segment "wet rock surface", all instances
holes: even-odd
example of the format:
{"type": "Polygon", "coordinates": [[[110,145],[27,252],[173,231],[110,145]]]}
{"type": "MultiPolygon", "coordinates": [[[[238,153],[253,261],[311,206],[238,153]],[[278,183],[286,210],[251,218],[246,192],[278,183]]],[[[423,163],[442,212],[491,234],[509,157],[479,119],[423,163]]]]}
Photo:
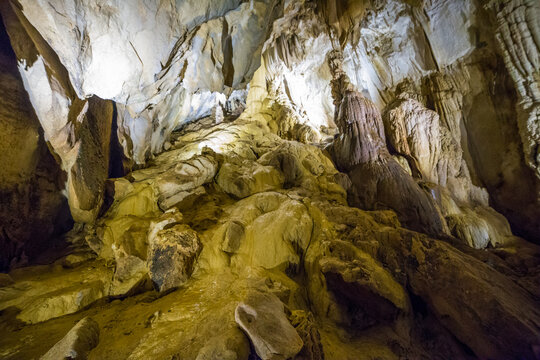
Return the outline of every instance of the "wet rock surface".
{"type": "Polygon", "coordinates": [[[537,245],[539,175],[535,158],[537,91],[537,4],[533,1],[423,1],[136,1],[129,7],[113,2],[6,0],[0,7],[9,47],[8,66],[0,70],[0,140],[1,187],[0,266],[8,272],[0,277],[0,358],[179,359],[536,359],[540,343],[540,249],[537,245]],[[62,205],[68,205],[76,225],[56,242],[48,239],[68,229],[61,226],[62,205]]]}
{"type": "Polygon", "coordinates": [[[99,326],[92,318],[83,318],[67,333],[65,337],[57,343],[42,357],[40,359],[46,360],[61,359],[87,359],[89,352],[99,343],[99,326]]]}

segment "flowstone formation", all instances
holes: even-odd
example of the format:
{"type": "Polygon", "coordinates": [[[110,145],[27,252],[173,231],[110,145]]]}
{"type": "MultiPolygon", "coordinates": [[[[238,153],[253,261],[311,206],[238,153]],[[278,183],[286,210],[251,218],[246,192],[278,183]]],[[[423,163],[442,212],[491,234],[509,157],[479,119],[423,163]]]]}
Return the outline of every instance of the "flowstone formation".
{"type": "Polygon", "coordinates": [[[533,1],[362,1],[312,0],[134,1],[129,7],[124,2],[13,0],[1,2],[0,102],[1,164],[5,170],[0,177],[0,268],[0,359],[194,359],[198,360],[447,359],[535,359],[540,357],[540,293],[539,202],[540,176],[535,158],[538,69],[538,5],[533,1]]]}
{"type": "MultiPolygon", "coordinates": [[[[90,245],[99,258],[74,261],[73,254],[41,268],[23,268],[10,273],[13,282],[1,288],[2,324],[10,335],[0,340],[3,358],[29,358],[44,355],[79,319],[90,318],[100,326],[99,341],[89,353],[88,358],[145,358],[247,359],[252,353],[263,359],[310,358],[432,358],[436,356],[459,358],[533,358],[538,338],[538,249],[519,241],[486,252],[462,246],[456,248],[444,241],[402,228],[395,212],[388,210],[367,211],[348,207],[342,176],[319,147],[281,139],[264,124],[243,117],[238,120],[176,135],[170,150],[157,156],[147,168],[132,172],[126,178],[110,179],[113,203],[103,217],[71,241],[90,245]]],[[[78,329],[65,336],[74,337],[78,329]]]]}

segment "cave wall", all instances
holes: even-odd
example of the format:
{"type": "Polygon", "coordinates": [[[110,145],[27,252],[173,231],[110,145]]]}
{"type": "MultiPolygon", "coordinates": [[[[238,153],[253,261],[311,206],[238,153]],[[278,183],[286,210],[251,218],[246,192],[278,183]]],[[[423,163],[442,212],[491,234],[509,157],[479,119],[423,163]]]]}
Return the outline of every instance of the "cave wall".
{"type": "Polygon", "coordinates": [[[345,47],[345,69],[357,87],[366,91],[382,109],[398,95],[400,84],[413,82],[414,92],[424,97],[424,104],[437,112],[460,146],[474,184],[489,190],[491,204],[511,221],[515,232],[530,239],[539,240],[540,229],[535,221],[540,215],[540,183],[532,153],[538,144],[537,133],[538,120],[535,113],[538,80],[533,74],[538,71],[538,55],[538,27],[538,3],[513,1],[492,2],[488,5],[472,0],[450,1],[425,1],[422,7],[394,1],[379,2],[367,12],[365,19],[354,27],[349,36],[351,40],[345,47]],[[508,41],[511,32],[516,42],[508,41]]]}
{"type": "Polygon", "coordinates": [[[43,132],[31,104],[18,71],[16,59],[3,23],[0,21],[0,101],[0,191],[0,246],[2,250],[0,254],[0,272],[10,267],[24,265],[52,245],[50,240],[70,228],[72,222],[66,199],[62,193],[65,180],[65,175],[50,152],[44,139],[43,132]]]}
{"type": "MultiPolygon", "coordinates": [[[[119,110],[119,137],[126,155],[138,164],[142,164],[150,157],[161,150],[172,130],[183,122],[189,122],[211,114],[213,108],[217,106],[226,107],[227,99],[234,96],[234,89],[244,89],[259,65],[259,53],[267,31],[280,9],[273,0],[244,2],[237,0],[217,1],[165,1],[159,2],[137,1],[126,7],[122,1],[109,2],[105,5],[98,1],[23,1],[13,3],[58,56],[59,62],[65,67],[75,96],[81,100],[93,95],[117,102],[119,110]]],[[[64,108],[72,107],[67,103],[64,108]]]]}
{"type": "MultiPolygon", "coordinates": [[[[538,242],[540,231],[536,220],[540,215],[540,180],[530,159],[531,144],[539,144],[535,138],[537,121],[532,115],[523,124],[523,106],[531,113],[533,105],[519,93],[535,94],[535,61],[528,62],[537,52],[534,40],[515,44],[516,49],[506,49],[499,40],[509,26],[515,34],[517,25],[526,27],[525,34],[537,34],[532,19],[538,19],[536,5],[526,2],[520,8],[513,2],[505,2],[506,6],[489,6],[474,0],[449,1],[439,0],[422,3],[399,1],[357,2],[353,5],[347,2],[289,2],[284,15],[274,23],[273,31],[263,50],[265,73],[268,85],[268,98],[273,104],[275,127],[280,135],[291,138],[319,140],[335,133],[335,108],[331,98],[330,80],[332,75],[327,65],[327,58],[331,51],[338,49],[343,53],[343,68],[353,86],[377,104],[382,112],[392,111],[392,104],[407,95],[438,114],[443,133],[425,133],[424,148],[444,140],[446,157],[457,163],[453,170],[438,179],[427,176],[427,180],[447,188],[464,204],[491,205],[510,220],[515,233],[538,242]],[[521,50],[526,48],[529,55],[523,55],[528,73],[517,79],[512,73],[515,66],[509,60],[517,61],[521,50]],[[504,14],[512,12],[513,25],[505,25],[504,14]],[[311,131],[293,124],[306,124],[315,134],[305,135],[311,131]],[[532,87],[531,91],[519,90],[525,86],[532,87]],[[482,195],[487,190],[489,197],[482,195]]],[[[436,156],[424,150],[421,156],[436,156]]],[[[432,170],[439,166],[435,160],[432,170]]]]}
{"type": "Polygon", "coordinates": [[[111,127],[123,148],[126,167],[139,167],[169,144],[168,140],[173,129],[207,116],[239,114],[246,105],[245,117],[266,121],[275,133],[285,138],[307,142],[329,143],[338,130],[334,121],[337,110],[330,83],[333,75],[327,61],[331,51],[341,51],[344,70],[352,86],[378,106],[389,130],[396,122],[410,121],[404,112],[414,99],[414,108],[439,129],[430,132],[423,122],[420,134],[387,134],[387,145],[397,161],[430,191],[443,194],[435,198],[443,217],[467,218],[492,207],[509,219],[514,233],[538,242],[539,193],[540,182],[535,163],[537,70],[537,6],[534,1],[508,1],[485,4],[477,0],[389,1],[198,1],[137,2],[128,8],[118,1],[106,2],[12,0],[3,4],[2,11],[26,87],[45,134],[68,176],[68,199],[76,222],[93,222],[102,206],[104,182],[108,175],[111,127]],[[398,152],[395,143],[407,142],[406,136],[416,136],[412,152],[398,152]],[[419,158],[429,158],[420,172],[412,174],[411,161],[424,161],[419,158]],[[523,26],[523,37],[513,44],[505,40],[523,26]],[[390,111],[402,111],[403,119],[389,116],[390,111]],[[115,102],[115,127],[111,102],[115,102]]]}

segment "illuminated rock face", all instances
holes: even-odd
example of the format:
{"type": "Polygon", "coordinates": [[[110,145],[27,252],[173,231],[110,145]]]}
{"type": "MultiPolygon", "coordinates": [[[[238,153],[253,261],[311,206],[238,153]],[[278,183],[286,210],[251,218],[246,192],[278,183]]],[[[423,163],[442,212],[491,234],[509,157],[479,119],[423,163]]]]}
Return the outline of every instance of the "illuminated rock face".
{"type": "MultiPolygon", "coordinates": [[[[449,147],[451,168],[440,180],[445,187],[452,171],[472,180],[448,185],[451,192],[460,192],[460,201],[468,197],[466,186],[475,190],[474,201],[482,196],[482,206],[488,200],[475,185],[483,185],[491,195],[490,202],[506,216],[522,236],[537,238],[539,176],[530,170],[535,168],[537,81],[533,76],[539,65],[533,60],[538,48],[534,41],[524,40],[514,51],[507,40],[516,30],[514,24],[524,24],[523,34],[517,38],[535,39],[539,36],[533,24],[538,15],[538,6],[533,2],[510,1],[483,7],[475,1],[431,1],[421,5],[403,1],[383,1],[369,7],[361,2],[275,1],[167,1],[161,4],[138,2],[127,8],[116,1],[103,6],[96,2],[81,3],[73,0],[66,2],[27,1],[5,6],[4,14],[15,11],[24,29],[13,29],[17,25],[10,25],[15,50],[23,66],[21,70],[46,136],[61,159],[68,176],[69,202],[77,221],[92,222],[101,204],[100,191],[106,161],[93,166],[96,179],[80,181],[81,170],[69,171],[77,160],[78,144],[70,139],[80,137],[73,123],[93,112],[84,99],[93,96],[116,101],[116,124],[114,128],[128,164],[142,164],[165,146],[172,131],[181,124],[210,115],[237,116],[245,105],[248,83],[261,63],[265,82],[251,84],[265,89],[255,96],[272,117],[271,126],[282,137],[306,142],[321,141],[337,132],[330,82],[332,74],[327,62],[328,53],[340,48],[344,57],[343,69],[356,89],[373,100],[382,112],[386,106],[394,106],[405,82],[414,99],[439,114],[441,144],[422,145],[419,165],[424,171],[424,180],[437,183],[433,175],[440,146],[449,147]],[[34,50],[27,49],[28,35],[36,46],[34,50]],[[85,187],[97,194],[89,199],[85,187]],[[517,189],[533,189],[532,195],[517,189]]],[[[421,126],[437,124],[427,117],[421,126]]],[[[104,141],[108,134],[104,131],[96,142],[104,141]]],[[[260,114],[262,109],[257,105],[255,113],[260,114]]]]}
{"type": "Polygon", "coordinates": [[[13,51],[10,69],[2,70],[0,124],[2,174],[0,236],[2,267],[12,271],[0,277],[1,357],[12,358],[87,357],[91,359],[396,359],[449,358],[534,359],[539,349],[540,248],[533,244],[540,234],[535,119],[537,60],[537,5],[532,1],[494,1],[484,6],[475,0],[392,1],[320,0],[214,0],[112,1],[9,0],[0,4],[0,10],[13,51]],[[45,265],[18,268],[26,256],[23,248],[39,249],[30,238],[41,223],[47,236],[57,231],[63,194],[77,224],[61,238],[68,247],[53,249],[45,265]]]}
{"type": "MultiPolygon", "coordinates": [[[[113,100],[118,104],[119,134],[127,156],[140,164],[154,153],[159,152],[173,129],[180,124],[209,115],[216,106],[226,107],[227,99],[234,89],[244,89],[259,65],[260,53],[265,34],[275,15],[271,0],[244,2],[238,0],[214,1],[167,1],[162,3],[138,1],[127,6],[119,1],[102,4],[98,1],[85,2],[75,1],[21,1],[22,14],[43,38],[57,55],[67,74],[75,96],[80,99],[96,96],[113,100]]],[[[61,111],[70,111],[71,101],[59,105],[61,111]]]]}
{"type": "MultiPolygon", "coordinates": [[[[367,93],[382,110],[399,97],[401,89],[406,88],[424,105],[439,113],[440,128],[451,137],[444,141],[450,146],[452,141],[458,146],[450,162],[458,161],[461,156],[465,164],[456,166],[462,179],[468,171],[474,184],[484,186],[490,194],[490,203],[506,216],[521,235],[538,240],[540,230],[533,219],[539,217],[539,178],[534,154],[538,138],[537,99],[538,79],[532,75],[538,68],[538,47],[538,27],[530,24],[539,22],[539,5],[533,1],[495,1],[485,5],[476,1],[425,1],[422,6],[400,1],[382,1],[367,11],[364,22],[360,26],[347,28],[350,40],[344,47],[344,69],[355,86],[367,93]],[[530,192],[520,191],[526,187],[530,192]]],[[[458,184],[449,184],[453,193],[464,193],[458,184]]]]}

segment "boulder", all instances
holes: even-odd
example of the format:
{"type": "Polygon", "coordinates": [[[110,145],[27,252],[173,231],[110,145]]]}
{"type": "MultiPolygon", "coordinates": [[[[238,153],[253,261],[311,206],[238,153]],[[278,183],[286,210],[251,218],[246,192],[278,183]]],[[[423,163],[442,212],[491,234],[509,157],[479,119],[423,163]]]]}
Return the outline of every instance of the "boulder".
{"type": "Polygon", "coordinates": [[[285,315],[283,303],[274,295],[257,292],[251,292],[246,297],[246,299],[237,306],[235,312],[235,319],[238,324],[250,339],[259,357],[263,360],[284,360],[293,357],[300,352],[303,346],[302,340],[285,315]]]}
{"type": "Polygon", "coordinates": [[[100,331],[98,323],[91,318],[86,317],[81,320],[57,343],[44,355],[39,359],[41,360],[78,359],[84,360],[88,358],[89,352],[98,345],[100,331]]]}
{"type": "Polygon", "coordinates": [[[171,168],[157,176],[155,182],[158,193],[158,202],[161,209],[166,210],[180,203],[191,196],[204,194],[204,190],[201,186],[213,180],[218,168],[218,164],[211,153],[200,156],[195,156],[188,160],[174,164],[171,168]]]}
{"type": "Polygon", "coordinates": [[[193,270],[196,259],[200,252],[202,247],[198,234],[187,225],[183,224],[178,224],[169,228],[158,231],[155,236],[149,239],[149,244],[147,262],[150,277],[158,291],[163,292],[183,285],[189,278],[193,270]]]}
{"type": "Polygon", "coordinates": [[[238,202],[216,230],[213,236],[214,245],[228,255],[231,267],[243,272],[250,267],[261,267],[267,269],[278,268],[296,272],[301,262],[301,257],[310,242],[313,223],[305,206],[300,202],[278,192],[265,192],[253,195],[238,202]]]}

